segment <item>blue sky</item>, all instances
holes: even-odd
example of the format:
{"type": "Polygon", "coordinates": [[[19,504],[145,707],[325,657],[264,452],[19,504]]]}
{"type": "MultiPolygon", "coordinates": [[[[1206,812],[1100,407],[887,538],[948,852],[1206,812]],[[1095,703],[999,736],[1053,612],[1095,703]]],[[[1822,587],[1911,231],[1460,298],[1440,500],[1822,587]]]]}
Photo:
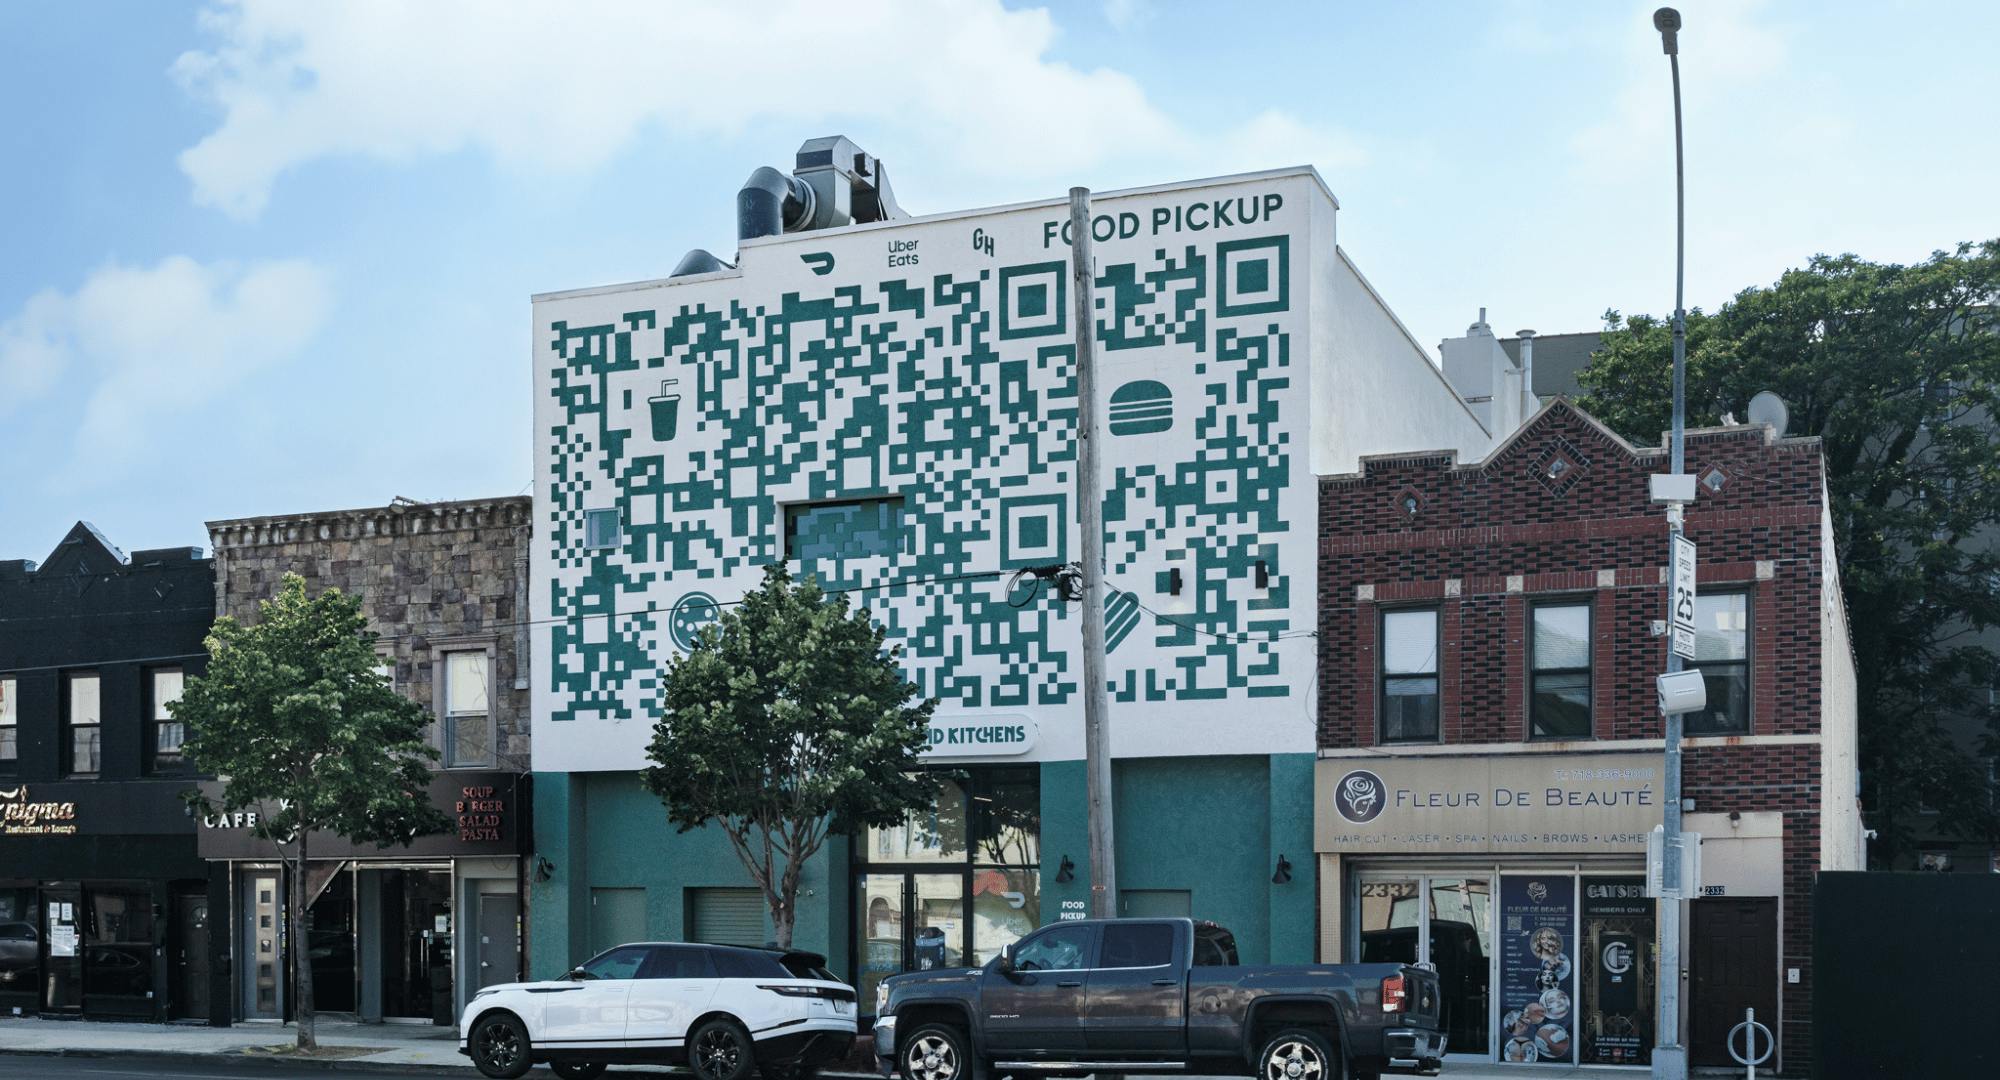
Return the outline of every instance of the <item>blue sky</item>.
{"type": "MultiPolygon", "coordinates": [[[[90,519],[126,549],[205,543],[206,519],[524,492],[529,482],[529,294],[662,275],[691,246],[732,251],[733,191],[757,164],[785,164],[803,138],[843,132],[888,163],[904,208],[921,213],[1301,163],[1316,164],[1342,201],[1339,239],[1422,342],[1459,333],[1483,304],[1498,329],[1592,330],[1604,309],[1663,312],[1672,302],[1671,137],[1667,71],[1644,3],[1183,4],[1126,0],[1033,7],[974,0],[833,4],[156,3],[0,4],[0,206],[0,558],[44,558],[74,520],[90,519]]],[[[1710,306],[1823,250],[1901,261],[1999,232],[2000,147],[1982,128],[2000,92],[2000,5],[1982,4],[1687,3],[1683,41],[1688,114],[1691,303],[1710,306]]]]}

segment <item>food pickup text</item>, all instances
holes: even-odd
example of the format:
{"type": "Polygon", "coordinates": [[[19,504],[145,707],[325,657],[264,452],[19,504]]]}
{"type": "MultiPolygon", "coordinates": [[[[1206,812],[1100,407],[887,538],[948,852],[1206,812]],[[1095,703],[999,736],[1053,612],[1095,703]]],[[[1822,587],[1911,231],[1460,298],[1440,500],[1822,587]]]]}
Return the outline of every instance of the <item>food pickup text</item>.
{"type": "MultiPolygon", "coordinates": [[[[1274,191],[1260,194],[1157,206],[1143,211],[1123,211],[1093,216],[1091,227],[1092,241],[1103,242],[1115,239],[1131,239],[1144,233],[1154,236],[1172,233],[1201,231],[1270,222],[1283,205],[1283,197],[1274,191]]],[[[1045,249],[1071,243],[1072,224],[1067,217],[1043,221],[1042,240],[1045,249]]]]}

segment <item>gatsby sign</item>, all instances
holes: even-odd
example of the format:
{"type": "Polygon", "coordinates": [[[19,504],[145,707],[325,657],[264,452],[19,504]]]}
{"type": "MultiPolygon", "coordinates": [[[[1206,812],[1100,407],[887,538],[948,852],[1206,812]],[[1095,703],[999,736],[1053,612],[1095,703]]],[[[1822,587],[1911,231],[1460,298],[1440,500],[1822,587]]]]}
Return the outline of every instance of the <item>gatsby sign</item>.
{"type": "Polygon", "coordinates": [[[1328,758],[1317,762],[1315,810],[1316,850],[1324,852],[1393,852],[1476,853],[1644,850],[1646,832],[1658,821],[1661,812],[1659,758],[1648,754],[1500,754],[1479,756],[1328,758]]]}

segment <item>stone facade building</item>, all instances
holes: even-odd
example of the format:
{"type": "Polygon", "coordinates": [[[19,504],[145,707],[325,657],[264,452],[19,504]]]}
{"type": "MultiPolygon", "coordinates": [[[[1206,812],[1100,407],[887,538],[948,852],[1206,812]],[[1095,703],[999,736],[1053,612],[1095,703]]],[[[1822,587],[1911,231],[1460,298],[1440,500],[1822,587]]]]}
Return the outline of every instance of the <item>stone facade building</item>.
{"type": "MultiPolygon", "coordinates": [[[[1662,726],[1652,682],[1666,664],[1666,528],[1662,509],[1649,501],[1648,477],[1668,466],[1664,449],[1636,449],[1560,398],[1483,460],[1463,465],[1449,452],[1367,458],[1358,474],[1321,478],[1319,744],[1315,845],[1320,855],[1322,958],[1436,963],[1448,1000],[1453,1050],[1487,1060],[1642,1065],[1654,1040],[1656,916],[1645,887],[1646,835],[1662,820],[1662,726]]],[[[1687,904],[1685,1038],[1695,1065],[1728,1063],[1721,1041],[1749,1004],[1777,1033],[1785,1073],[1809,1068],[1812,1007],[1812,886],[1817,871],[1862,868],[1863,840],[1857,794],[1854,674],[1816,439],[1779,439],[1761,425],[1690,432],[1686,455],[1700,495],[1687,511],[1687,534],[1698,546],[1697,659],[1708,689],[1708,708],[1688,716],[1682,809],[1700,844],[1702,897],[1687,904]]]]}
{"type": "Polygon", "coordinates": [[[283,945],[255,933],[266,914],[282,918],[283,905],[303,894],[313,924],[315,997],[319,1010],[371,1018],[419,1018],[447,1024],[477,987],[516,978],[521,969],[521,859],[530,835],[526,815],[530,736],[527,603],[530,500],[523,497],[431,503],[398,502],[382,507],[209,522],[216,567],[216,613],[252,623],[288,573],[299,573],[312,594],[336,588],[361,598],[387,675],[398,689],[433,711],[438,774],[431,796],[458,824],[456,832],[381,851],[315,844],[330,860],[305,883],[292,883],[233,822],[204,822],[202,855],[230,865],[240,932],[234,942],[237,1017],[262,1020],[286,1015],[283,945]]]}

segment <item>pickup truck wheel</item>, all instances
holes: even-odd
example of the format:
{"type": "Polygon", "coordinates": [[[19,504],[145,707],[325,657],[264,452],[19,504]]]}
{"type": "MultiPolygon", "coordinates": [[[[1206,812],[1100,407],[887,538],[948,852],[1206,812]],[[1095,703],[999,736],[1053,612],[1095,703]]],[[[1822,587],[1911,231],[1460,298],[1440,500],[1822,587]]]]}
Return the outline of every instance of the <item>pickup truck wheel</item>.
{"type": "Polygon", "coordinates": [[[1325,1038],[1317,1032],[1303,1028],[1287,1028],[1279,1031],[1265,1042],[1257,1060],[1257,1080],[1341,1080],[1344,1073],[1344,1062],[1333,1050],[1325,1038]]]}
{"type": "Polygon", "coordinates": [[[984,1070],[978,1069],[972,1057],[968,1038],[962,1029],[948,1024],[934,1023],[921,1026],[908,1036],[898,1057],[901,1080],[977,1080],[984,1070]]]}

